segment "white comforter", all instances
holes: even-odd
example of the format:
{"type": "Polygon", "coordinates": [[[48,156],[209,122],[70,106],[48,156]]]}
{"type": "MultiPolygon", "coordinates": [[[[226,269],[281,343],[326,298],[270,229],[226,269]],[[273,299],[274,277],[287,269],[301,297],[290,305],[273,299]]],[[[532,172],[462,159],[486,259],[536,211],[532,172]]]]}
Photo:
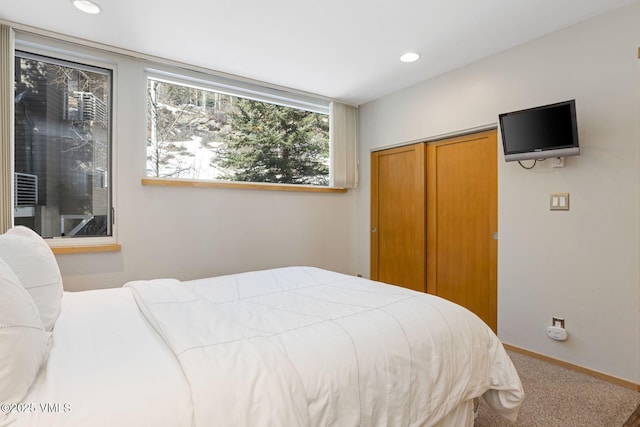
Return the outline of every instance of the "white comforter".
{"type": "Polygon", "coordinates": [[[53,332],[52,346],[47,361],[16,413],[11,414],[8,421],[9,427],[134,427],[189,427],[193,425],[188,385],[174,356],[141,314],[129,290],[120,288],[79,292],[65,292],[62,302],[62,309],[53,332]]]}
{"type": "Polygon", "coordinates": [[[191,391],[195,424],[199,426],[305,426],[309,425],[370,426],[434,425],[461,402],[483,395],[490,405],[507,418],[515,419],[523,394],[519,378],[500,342],[490,329],[470,311],[437,297],[354,277],[309,267],[295,267],[182,282],[172,279],[131,282],[126,285],[133,293],[141,310],[179,360],[191,391]]]}

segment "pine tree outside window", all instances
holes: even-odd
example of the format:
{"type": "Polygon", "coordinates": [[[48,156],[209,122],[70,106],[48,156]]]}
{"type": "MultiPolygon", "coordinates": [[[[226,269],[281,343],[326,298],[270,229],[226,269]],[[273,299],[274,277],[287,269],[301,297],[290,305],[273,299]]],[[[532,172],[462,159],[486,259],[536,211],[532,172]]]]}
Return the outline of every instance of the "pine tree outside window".
{"type": "Polygon", "coordinates": [[[230,181],[328,186],[330,173],[329,122],[328,110],[282,105],[272,101],[245,97],[188,84],[150,77],[146,80],[148,85],[147,122],[147,177],[196,179],[230,181]]]}

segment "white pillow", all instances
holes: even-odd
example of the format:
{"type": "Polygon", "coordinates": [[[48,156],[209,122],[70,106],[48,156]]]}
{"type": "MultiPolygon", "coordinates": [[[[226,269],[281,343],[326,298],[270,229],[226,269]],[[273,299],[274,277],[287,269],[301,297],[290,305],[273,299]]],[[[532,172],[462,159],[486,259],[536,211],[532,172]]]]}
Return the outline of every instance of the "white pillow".
{"type": "Polygon", "coordinates": [[[40,317],[46,330],[51,331],[59,314],[63,292],[62,278],[56,259],[48,245],[39,235],[29,228],[21,226],[16,226],[0,236],[0,256],[10,267],[33,299],[39,311],[40,317]]]}
{"type": "MultiPolygon", "coordinates": [[[[34,381],[47,353],[50,333],[45,331],[36,306],[32,298],[20,283],[19,279],[4,261],[0,258],[0,403],[19,403],[25,396],[29,388],[34,381]]],[[[0,425],[7,415],[4,411],[0,411],[0,425]]]]}

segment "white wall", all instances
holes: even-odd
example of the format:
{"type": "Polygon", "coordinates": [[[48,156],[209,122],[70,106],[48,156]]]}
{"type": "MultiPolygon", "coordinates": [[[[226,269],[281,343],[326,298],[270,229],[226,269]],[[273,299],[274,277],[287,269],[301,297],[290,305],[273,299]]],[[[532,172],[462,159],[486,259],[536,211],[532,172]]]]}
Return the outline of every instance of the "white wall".
{"type": "Polygon", "coordinates": [[[638,58],[640,2],[628,6],[367,104],[360,108],[361,185],[357,195],[357,272],[369,275],[370,150],[496,123],[499,113],[576,98],[581,156],[566,158],[566,168],[553,170],[547,160],[529,171],[512,162],[505,163],[499,147],[499,228],[498,333],[504,342],[640,384],[639,220],[640,184],[639,138],[640,62],[638,58]],[[570,339],[565,342],[555,342],[544,334],[553,316],[565,317],[570,339]],[[549,197],[551,192],[570,192],[570,212],[549,212],[549,197]]]}
{"type": "Polygon", "coordinates": [[[66,290],[72,291],[119,286],[130,280],[164,277],[191,279],[252,270],[294,265],[310,265],[347,273],[355,273],[355,193],[312,193],[227,189],[142,186],[146,163],[145,95],[146,87],[142,61],[121,57],[117,59],[116,115],[116,168],[117,191],[115,195],[116,219],[121,252],[57,255],[66,290]]]}

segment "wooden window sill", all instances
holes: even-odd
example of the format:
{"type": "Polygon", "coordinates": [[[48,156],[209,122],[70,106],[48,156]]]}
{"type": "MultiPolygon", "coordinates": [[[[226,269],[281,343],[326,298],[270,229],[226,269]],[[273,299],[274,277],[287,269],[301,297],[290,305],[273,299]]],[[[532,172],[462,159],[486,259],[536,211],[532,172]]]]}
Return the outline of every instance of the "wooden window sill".
{"type": "Polygon", "coordinates": [[[307,192],[340,193],[346,193],[348,189],[344,188],[305,185],[287,184],[253,183],[235,182],[211,181],[184,179],[151,178],[143,178],[141,181],[142,185],[168,186],[171,187],[195,187],[214,188],[237,189],[280,191],[307,192]]]}
{"type": "Polygon", "coordinates": [[[63,246],[51,247],[52,252],[57,255],[62,254],[92,253],[99,252],[118,252],[122,249],[120,244],[103,244],[101,245],[73,246],[63,246]]]}

